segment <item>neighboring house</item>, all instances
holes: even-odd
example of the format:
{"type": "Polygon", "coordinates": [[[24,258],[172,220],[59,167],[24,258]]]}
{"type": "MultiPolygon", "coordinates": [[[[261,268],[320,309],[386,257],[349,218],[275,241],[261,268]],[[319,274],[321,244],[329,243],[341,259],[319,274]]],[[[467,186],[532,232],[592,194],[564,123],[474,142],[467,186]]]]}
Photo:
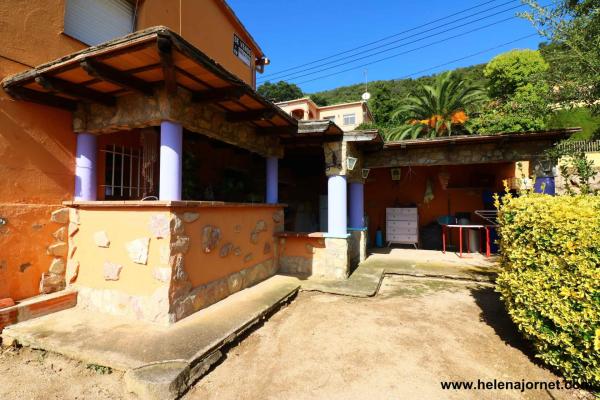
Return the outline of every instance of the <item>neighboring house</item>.
{"type": "Polygon", "coordinates": [[[366,101],[351,102],[325,106],[318,106],[308,97],[299,99],[277,103],[275,104],[298,120],[329,120],[334,122],[345,131],[352,131],[362,124],[374,122],[373,117],[366,101]]]}

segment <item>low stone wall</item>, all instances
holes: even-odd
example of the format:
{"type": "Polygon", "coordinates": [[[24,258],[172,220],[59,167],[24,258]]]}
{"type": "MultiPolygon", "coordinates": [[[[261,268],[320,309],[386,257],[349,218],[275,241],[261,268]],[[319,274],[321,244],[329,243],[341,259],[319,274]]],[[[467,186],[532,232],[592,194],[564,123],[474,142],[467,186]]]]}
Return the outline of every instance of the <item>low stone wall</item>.
{"type": "Polygon", "coordinates": [[[295,233],[279,233],[279,269],[281,273],[305,277],[310,276],[325,279],[346,279],[350,271],[350,248],[351,238],[336,238],[326,237],[320,233],[309,234],[295,233]]]}
{"type": "Polygon", "coordinates": [[[367,252],[367,234],[366,230],[355,230],[350,232],[350,237],[348,240],[348,249],[350,269],[351,271],[355,269],[362,262],[366,260],[367,252]]]}
{"type": "Polygon", "coordinates": [[[69,257],[66,281],[79,290],[79,306],[92,310],[163,324],[171,324],[236,292],[253,285],[273,275],[277,271],[276,246],[272,235],[283,228],[283,213],[281,205],[249,205],[205,204],[182,206],[178,204],[162,204],[111,207],[109,202],[98,202],[98,205],[78,205],[70,212],[77,222],[71,221],[69,233],[69,257]]]}

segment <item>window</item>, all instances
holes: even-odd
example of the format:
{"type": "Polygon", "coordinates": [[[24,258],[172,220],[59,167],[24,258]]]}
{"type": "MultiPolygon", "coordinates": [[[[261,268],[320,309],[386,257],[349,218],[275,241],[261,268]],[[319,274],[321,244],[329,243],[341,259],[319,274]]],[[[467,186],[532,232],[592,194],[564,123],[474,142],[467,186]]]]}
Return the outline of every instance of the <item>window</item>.
{"type": "Polygon", "coordinates": [[[143,161],[143,152],[141,148],[136,148],[117,145],[109,145],[102,151],[105,155],[105,183],[103,186],[105,199],[110,200],[122,200],[141,199],[145,194],[147,189],[144,184],[145,163],[143,161]]]}
{"type": "Polygon", "coordinates": [[[325,120],[329,120],[335,122],[335,115],[330,115],[332,116],[324,116],[323,119],[325,120]]]}
{"type": "Polygon", "coordinates": [[[133,32],[134,18],[134,7],[132,3],[126,0],[66,0],[65,10],[64,33],[89,45],[96,45],[112,39],[126,35],[133,32]]]}
{"type": "Polygon", "coordinates": [[[356,116],[353,112],[353,114],[345,114],[343,117],[343,125],[354,125],[356,122],[356,116]]]}

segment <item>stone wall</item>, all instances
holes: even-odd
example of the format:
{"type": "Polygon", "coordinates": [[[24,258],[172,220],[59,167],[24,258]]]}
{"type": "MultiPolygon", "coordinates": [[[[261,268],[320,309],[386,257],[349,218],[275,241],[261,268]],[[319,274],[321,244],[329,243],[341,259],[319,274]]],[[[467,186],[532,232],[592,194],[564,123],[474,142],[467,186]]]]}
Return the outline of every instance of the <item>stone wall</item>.
{"type": "Polygon", "coordinates": [[[349,244],[352,239],[340,238],[331,238],[323,236],[318,238],[312,237],[305,234],[292,234],[287,237],[279,237],[279,270],[281,273],[304,277],[312,277],[324,279],[344,279],[348,277],[350,270],[350,257],[349,244]]]}
{"type": "Polygon", "coordinates": [[[273,275],[277,271],[276,245],[273,241],[274,232],[283,228],[283,213],[280,206],[238,206],[232,207],[196,207],[177,208],[166,206],[127,208],[93,208],[74,211],[78,219],[77,223],[71,222],[69,260],[67,270],[67,282],[79,290],[79,305],[90,310],[163,324],[171,324],[236,292],[253,285],[273,275]]]}
{"type": "Polygon", "coordinates": [[[552,140],[539,140],[530,142],[483,143],[446,145],[437,147],[430,146],[426,147],[388,148],[381,151],[365,154],[365,168],[371,168],[413,166],[452,165],[509,162],[516,162],[535,158],[554,145],[552,140]]]}
{"type": "Polygon", "coordinates": [[[366,230],[354,230],[350,232],[350,236],[348,240],[348,255],[350,266],[350,270],[354,270],[360,263],[366,260],[367,254],[367,241],[366,230]]]}
{"type": "Polygon", "coordinates": [[[254,127],[246,123],[232,123],[225,120],[225,114],[220,110],[208,104],[201,105],[191,102],[191,94],[186,90],[179,87],[177,96],[170,96],[163,90],[158,90],[156,95],[152,97],[136,94],[118,97],[117,106],[111,107],[95,103],[88,104],[79,108],[73,115],[73,128],[75,132],[108,133],[153,126],[159,126],[161,122],[166,120],[181,123],[185,129],[213,138],[264,156],[270,156],[283,157],[283,149],[276,134],[259,134],[254,127]]]}

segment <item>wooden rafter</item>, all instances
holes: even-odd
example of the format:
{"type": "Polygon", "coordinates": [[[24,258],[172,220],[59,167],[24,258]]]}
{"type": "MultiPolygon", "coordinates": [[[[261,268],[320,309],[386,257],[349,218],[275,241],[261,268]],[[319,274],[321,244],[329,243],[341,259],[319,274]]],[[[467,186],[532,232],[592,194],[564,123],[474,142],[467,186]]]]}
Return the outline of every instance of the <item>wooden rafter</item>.
{"type": "Polygon", "coordinates": [[[194,93],[192,96],[192,101],[198,103],[203,104],[215,102],[230,101],[236,100],[241,98],[245,93],[245,89],[242,87],[233,86],[235,87],[231,87],[220,89],[215,89],[199,92],[194,93]]]}
{"type": "Polygon", "coordinates": [[[77,105],[76,101],[62,97],[47,93],[37,91],[23,87],[10,87],[10,86],[3,89],[12,97],[23,101],[27,101],[72,111],[77,110],[77,105]]]}
{"type": "Polygon", "coordinates": [[[145,95],[152,96],[154,91],[153,90],[152,84],[147,82],[132,75],[114,68],[98,62],[92,59],[85,59],[80,62],[80,66],[85,70],[88,75],[126,88],[135,91],[139,92],[145,95]]]}
{"type": "Polygon", "coordinates": [[[160,57],[163,74],[164,84],[167,91],[170,95],[175,95],[177,91],[177,86],[176,71],[174,65],[172,54],[172,42],[168,36],[158,35],[157,38],[157,45],[159,57],[160,57]]]}
{"type": "Polygon", "coordinates": [[[39,85],[52,92],[65,94],[80,100],[94,102],[110,106],[114,105],[116,101],[114,97],[88,88],[84,86],[67,81],[58,78],[42,76],[39,76],[34,79],[39,85]]]}
{"type": "Polygon", "coordinates": [[[227,121],[232,122],[244,122],[251,121],[266,120],[270,119],[274,117],[276,113],[273,109],[262,109],[260,110],[256,110],[240,112],[227,112],[226,117],[227,121]]]}

